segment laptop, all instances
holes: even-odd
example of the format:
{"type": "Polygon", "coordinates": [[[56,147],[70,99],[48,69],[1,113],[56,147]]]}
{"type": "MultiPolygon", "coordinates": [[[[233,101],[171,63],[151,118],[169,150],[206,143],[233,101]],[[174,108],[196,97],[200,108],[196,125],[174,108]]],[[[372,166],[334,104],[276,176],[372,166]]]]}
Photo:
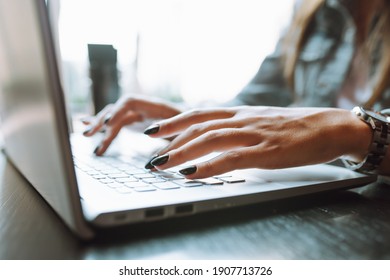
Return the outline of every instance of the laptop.
{"type": "Polygon", "coordinates": [[[159,141],[129,130],[123,130],[105,157],[95,157],[92,152],[99,138],[89,139],[78,133],[70,132],[64,95],[59,74],[58,62],[51,32],[46,4],[44,0],[20,0],[16,1],[0,0],[0,106],[1,128],[4,139],[4,151],[7,157],[73,232],[82,239],[91,239],[100,229],[185,216],[208,211],[333,190],[351,188],[365,185],[376,180],[376,176],[360,174],[340,167],[325,164],[277,170],[266,170],[252,169],[236,171],[211,178],[195,181],[186,180],[173,169],[165,172],[151,172],[143,167],[153,151],[161,145],[159,141]]]}

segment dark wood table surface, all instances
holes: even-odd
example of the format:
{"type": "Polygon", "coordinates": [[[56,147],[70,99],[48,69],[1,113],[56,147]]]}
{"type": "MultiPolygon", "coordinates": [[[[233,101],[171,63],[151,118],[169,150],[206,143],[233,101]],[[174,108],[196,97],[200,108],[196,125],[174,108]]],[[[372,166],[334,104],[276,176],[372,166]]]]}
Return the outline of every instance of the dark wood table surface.
{"type": "Polygon", "coordinates": [[[85,242],[78,240],[67,228],[40,196],[5,158],[4,154],[0,153],[0,259],[164,259],[266,259],[270,260],[289,259],[354,259],[390,259],[390,186],[378,183],[348,191],[340,191],[254,205],[172,220],[121,228],[100,233],[96,240],[85,242]]]}

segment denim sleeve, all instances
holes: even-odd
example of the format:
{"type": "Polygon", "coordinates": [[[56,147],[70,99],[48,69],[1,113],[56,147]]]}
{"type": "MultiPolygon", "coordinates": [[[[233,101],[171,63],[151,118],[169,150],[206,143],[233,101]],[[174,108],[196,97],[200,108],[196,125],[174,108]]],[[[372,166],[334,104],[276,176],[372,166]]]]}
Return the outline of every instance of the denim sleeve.
{"type": "MultiPolygon", "coordinates": [[[[236,97],[223,105],[230,106],[250,105],[278,106],[284,107],[291,105],[294,100],[293,92],[284,76],[284,67],[282,47],[283,35],[288,30],[284,30],[281,35],[273,53],[267,56],[262,62],[258,71],[245,87],[235,96],[236,97]]],[[[302,0],[294,0],[294,7],[292,13],[292,19],[302,4],[302,0]]]]}
{"type": "Polygon", "coordinates": [[[265,58],[256,74],[252,79],[241,91],[234,99],[225,104],[229,106],[250,105],[282,106],[288,106],[292,101],[292,95],[283,74],[283,66],[280,42],[274,51],[275,52],[265,58]]]}

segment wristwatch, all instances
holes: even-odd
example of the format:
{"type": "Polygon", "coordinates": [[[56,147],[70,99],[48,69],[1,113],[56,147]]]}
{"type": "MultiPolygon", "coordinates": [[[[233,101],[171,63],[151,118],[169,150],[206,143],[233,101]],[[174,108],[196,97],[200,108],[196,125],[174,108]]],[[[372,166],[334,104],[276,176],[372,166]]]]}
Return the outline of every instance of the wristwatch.
{"type": "Polygon", "coordinates": [[[351,109],[360,119],[366,123],[372,128],[373,132],[373,138],[367,155],[363,161],[359,163],[354,162],[349,160],[343,159],[344,164],[350,169],[360,172],[367,173],[375,173],[376,170],[385,156],[388,147],[390,142],[390,117],[382,112],[377,112],[370,110],[365,109],[362,107],[358,106],[351,109]]]}

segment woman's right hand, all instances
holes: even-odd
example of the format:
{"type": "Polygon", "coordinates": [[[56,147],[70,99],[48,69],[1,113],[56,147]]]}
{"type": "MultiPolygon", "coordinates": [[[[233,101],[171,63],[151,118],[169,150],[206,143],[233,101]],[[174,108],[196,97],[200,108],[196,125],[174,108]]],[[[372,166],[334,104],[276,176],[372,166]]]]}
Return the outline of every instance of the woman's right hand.
{"type": "Polygon", "coordinates": [[[129,95],[121,98],[114,104],[107,105],[106,107],[95,116],[84,118],[82,121],[87,127],[83,134],[88,137],[93,136],[104,128],[105,134],[102,141],[96,148],[94,152],[97,155],[101,155],[104,153],[120,131],[122,127],[133,124],[137,122],[141,122],[147,119],[164,119],[169,118],[181,113],[181,110],[177,108],[173,105],[150,96],[138,95],[129,95]]]}

